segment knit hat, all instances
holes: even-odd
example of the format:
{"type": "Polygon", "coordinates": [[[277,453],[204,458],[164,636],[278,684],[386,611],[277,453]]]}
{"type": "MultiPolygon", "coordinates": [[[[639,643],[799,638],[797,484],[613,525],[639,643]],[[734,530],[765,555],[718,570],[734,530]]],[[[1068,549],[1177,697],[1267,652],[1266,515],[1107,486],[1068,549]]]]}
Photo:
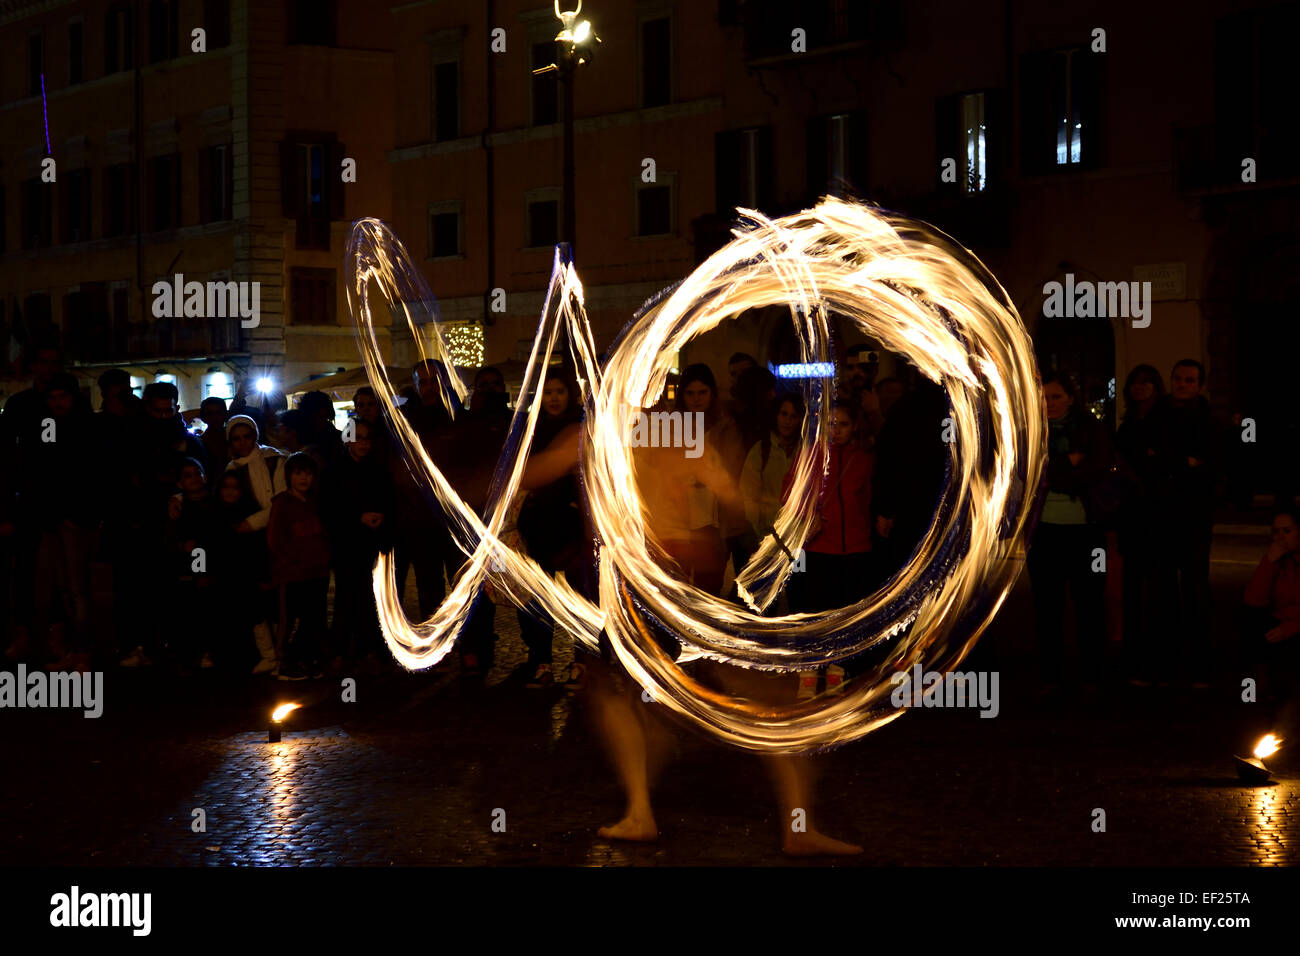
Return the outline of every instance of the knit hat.
{"type": "Polygon", "coordinates": [[[225,434],[228,441],[232,430],[236,426],[242,425],[251,428],[253,433],[255,442],[260,442],[260,433],[256,422],[249,416],[240,414],[230,417],[225,424],[225,434]]]}

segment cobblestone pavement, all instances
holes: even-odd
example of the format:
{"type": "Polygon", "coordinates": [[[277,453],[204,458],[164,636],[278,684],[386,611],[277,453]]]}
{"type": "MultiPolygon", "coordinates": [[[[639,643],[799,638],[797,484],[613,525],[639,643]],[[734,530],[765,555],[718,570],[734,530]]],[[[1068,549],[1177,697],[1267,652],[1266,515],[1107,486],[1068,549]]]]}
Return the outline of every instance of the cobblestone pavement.
{"type": "MultiPolygon", "coordinates": [[[[187,678],[117,671],[106,674],[106,714],[96,721],[54,711],[0,710],[4,768],[0,798],[0,865],[705,865],[823,865],[787,860],[778,853],[780,825],[761,763],[686,732],[654,795],[662,838],[654,845],[603,842],[594,831],[620,814],[619,793],[577,698],[557,689],[530,692],[509,675],[522,656],[512,613],[498,610],[501,656],[485,688],[462,683],[455,667],[424,674],[357,675],[357,702],[340,701],[340,674],[319,682],[288,684],[203,673],[187,678]],[[302,702],[279,745],[266,743],[266,713],[283,699],[302,702]],[[206,830],[194,833],[195,809],[204,811],[206,830]]],[[[864,855],[838,865],[1270,865],[1300,862],[1300,767],[1278,763],[1277,782],[1264,788],[1241,785],[1230,760],[1267,726],[1238,695],[1240,676],[1226,663],[1213,690],[1126,690],[1111,697],[1043,706],[1034,694],[1028,588],[1022,580],[980,650],[978,665],[1001,671],[1002,713],[990,721],[971,711],[924,710],[907,714],[861,742],[815,759],[821,777],[815,819],[830,833],[865,845],[864,855]],[[1105,811],[1105,833],[1092,829],[1097,809],[1105,811]]],[[[1216,606],[1227,609],[1253,566],[1257,541],[1216,542],[1216,606]]],[[[1222,651],[1228,651],[1227,610],[1214,620],[1222,651]]]]}

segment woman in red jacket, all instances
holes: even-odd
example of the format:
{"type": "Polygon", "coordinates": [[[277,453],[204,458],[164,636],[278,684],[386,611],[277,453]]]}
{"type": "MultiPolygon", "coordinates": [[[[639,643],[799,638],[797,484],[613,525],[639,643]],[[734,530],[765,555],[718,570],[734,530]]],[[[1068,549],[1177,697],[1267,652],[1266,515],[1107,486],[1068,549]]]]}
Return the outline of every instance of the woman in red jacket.
{"type": "MultiPolygon", "coordinates": [[[[857,603],[873,590],[870,519],[871,480],[875,455],[864,450],[853,437],[857,417],[855,405],[837,400],[833,405],[829,423],[830,439],[829,468],[822,488],[820,512],[804,548],[806,562],[804,571],[792,573],[787,590],[791,610],[797,612],[824,611],[857,603]]],[[[787,496],[798,461],[797,455],[784,481],[783,498],[787,496]]]]}
{"type": "MultiPolygon", "coordinates": [[[[829,423],[830,451],[829,466],[821,489],[820,510],[804,547],[805,565],[792,573],[786,591],[791,612],[818,612],[855,604],[875,589],[876,584],[871,550],[870,501],[874,455],[864,450],[854,436],[857,427],[858,405],[837,400],[833,404],[829,423]]],[[[800,672],[797,699],[809,699],[817,693],[817,674],[813,670],[800,672]]],[[[826,692],[834,693],[841,691],[846,672],[840,665],[828,665],[825,674],[826,692]]],[[[783,484],[783,499],[787,497],[799,459],[796,455],[783,484]]]]}

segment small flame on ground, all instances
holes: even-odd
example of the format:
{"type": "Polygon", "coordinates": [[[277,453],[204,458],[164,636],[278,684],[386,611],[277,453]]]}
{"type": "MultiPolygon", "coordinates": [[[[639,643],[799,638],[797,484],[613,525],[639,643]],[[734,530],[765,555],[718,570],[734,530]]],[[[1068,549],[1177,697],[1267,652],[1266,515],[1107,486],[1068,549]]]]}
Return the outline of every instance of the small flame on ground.
{"type": "Polygon", "coordinates": [[[287,703],[279,706],[271,713],[271,721],[279,723],[292,712],[302,706],[296,703],[287,703]]]}
{"type": "Polygon", "coordinates": [[[1253,752],[1254,756],[1261,759],[1273,755],[1279,748],[1282,740],[1270,733],[1261,738],[1253,752]]]}

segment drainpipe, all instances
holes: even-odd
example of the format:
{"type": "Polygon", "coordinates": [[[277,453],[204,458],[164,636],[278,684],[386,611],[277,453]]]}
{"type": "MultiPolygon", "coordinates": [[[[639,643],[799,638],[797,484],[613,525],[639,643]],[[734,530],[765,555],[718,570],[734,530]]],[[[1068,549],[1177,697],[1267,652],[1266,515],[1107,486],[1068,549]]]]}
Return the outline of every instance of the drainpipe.
{"type": "MultiPolygon", "coordinates": [[[[483,46],[486,54],[487,112],[486,128],[482,136],[482,145],[485,152],[485,178],[487,214],[487,287],[484,293],[483,324],[485,328],[493,325],[491,307],[492,290],[496,288],[495,243],[495,204],[494,155],[490,140],[495,126],[495,89],[492,45],[488,43],[483,46]]],[[[486,33],[490,36],[495,17],[495,0],[488,0],[486,7],[486,33]]]]}

